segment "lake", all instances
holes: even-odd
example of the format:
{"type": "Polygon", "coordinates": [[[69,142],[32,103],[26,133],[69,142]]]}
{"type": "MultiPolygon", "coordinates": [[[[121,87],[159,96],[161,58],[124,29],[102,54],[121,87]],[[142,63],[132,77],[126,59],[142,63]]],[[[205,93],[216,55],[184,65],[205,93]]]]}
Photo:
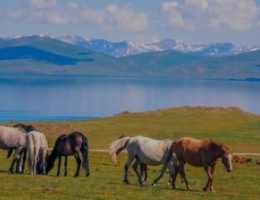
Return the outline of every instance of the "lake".
{"type": "Polygon", "coordinates": [[[77,76],[24,75],[0,75],[0,89],[1,93],[0,102],[0,122],[15,121],[44,121],[85,119],[110,116],[125,111],[136,112],[149,111],[164,108],[183,106],[187,105],[192,106],[234,106],[239,107],[245,111],[260,114],[260,82],[246,81],[224,81],[190,80],[157,79],[135,78],[109,77],[77,76]]]}

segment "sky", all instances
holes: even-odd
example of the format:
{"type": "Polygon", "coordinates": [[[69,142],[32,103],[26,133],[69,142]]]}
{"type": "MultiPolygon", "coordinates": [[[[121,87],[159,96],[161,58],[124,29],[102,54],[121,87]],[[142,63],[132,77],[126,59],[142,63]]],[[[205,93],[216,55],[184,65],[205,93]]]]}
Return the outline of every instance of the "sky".
{"type": "Polygon", "coordinates": [[[83,0],[2,0],[0,3],[0,37],[4,37],[18,35],[27,35],[40,34],[57,36],[74,35],[95,39],[105,39],[112,42],[117,42],[125,40],[141,42],[151,42],[163,39],[173,39],[182,41],[191,44],[202,44],[228,42],[239,45],[260,45],[260,0],[83,0]]]}

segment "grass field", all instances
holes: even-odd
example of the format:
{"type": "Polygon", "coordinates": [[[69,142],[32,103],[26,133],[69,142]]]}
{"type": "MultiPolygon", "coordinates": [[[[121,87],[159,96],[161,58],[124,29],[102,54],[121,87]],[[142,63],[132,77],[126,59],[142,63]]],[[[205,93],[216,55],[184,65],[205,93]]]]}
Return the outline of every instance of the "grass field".
{"type": "MultiPolygon", "coordinates": [[[[161,167],[149,167],[149,180],[142,188],[138,185],[136,177],[132,169],[130,170],[129,175],[130,185],[123,184],[123,170],[126,159],[126,154],[120,154],[118,164],[114,163],[107,152],[98,152],[93,150],[107,150],[111,142],[121,135],[142,135],[158,139],[168,138],[173,139],[184,136],[191,136],[199,138],[211,138],[223,143],[232,147],[234,153],[260,153],[260,116],[244,112],[237,108],[205,107],[181,107],[142,113],[130,113],[126,112],[107,118],[83,121],[61,122],[32,122],[26,123],[33,125],[40,131],[46,134],[51,149],[57,136],[63,133],[69,133],[73,131],[82,131],[89,139],[90,152],[89,156],[91,175],[86,178],[82,169],[79,177],[75,178],[73,177],[76,167],[73,156],[69,158],[68,177],[56,177],[56,167],[46,176],[39,175],[35,176],[31,176],[27,166],[25,174],[10,174],[8,171],[11,161],[6,158],[6,151],[0,150],[0,192],[1,190],[0,199],[97,199],[182,199],[186,200],[205,199],[227,199],[231,200],[236,199],[260,199],[260,186],[259,182],[260,172],[260,166],[255,165],[255,160],[260,158],[260,156],[246,156],[253,158],[253,164],[245,165],[234,163],[234,171],[230,173],[226,172],[223,165],[219,162],[217,166],[215,175],[214,186],[217,193],[203,192],[201,188],[205,185],[207,178],[202,168],[197,168],[186,165],[186,172],[188,180],[192,188],[192,191],[187,191],[178,178],[177,183],[179,190],[174,190],[167,184],[168,174],[165,175],[156,186],[151,186],[152,181],[158,174],[161,167]]],[[[11,126],[19,122],[1,123],[0,125],[11,126]]],[[[62,174],[64,169],[62,165],[62,174]]]]}

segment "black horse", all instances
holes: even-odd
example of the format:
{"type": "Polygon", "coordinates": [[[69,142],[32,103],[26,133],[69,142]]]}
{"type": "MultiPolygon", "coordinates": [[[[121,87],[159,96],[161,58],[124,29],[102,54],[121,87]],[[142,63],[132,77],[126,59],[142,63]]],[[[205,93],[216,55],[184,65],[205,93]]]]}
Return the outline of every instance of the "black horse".
{"type": "MultiPolygon", "coordinates": [[[[21,157],[17,160],[16,167],[16,173],[22,173],[24,172],[26,157],[26,155],[27,151],[25,146],[21,151],[19,155],[21,157]],[[23,162],[21,165],[21,158],[23,154],[23,162]]],[[[30,125],[22,124],[17,124],[12,127],[22,129],[26,132],[29,133],[31,131],[37,131],[37,130],[34,126],[30,125]]],[[[7,158],[11,158],[9,157],[11,156],[13,151],[15,148],[10,148],[8,151],[7,158]]],[[[9,169],[10,172],[13,172],[13,168],[15,163],[15,161],[14,159],[9,169]]]]}
{"type": "Polygon", "coordinates": [[[88,141],[86,137],[80,132],[73,132],[68,135],[64,134],[59,136],[56,141],[53,149],[51,154],[50,155],[47,159],[47,164],[46,173],[48,173],[53,167],[56,159],[58,156],[58,165],[57,176],[61,175],[60,174],[61,157],[65,155],[65,171],[64,176],[67,176],[67,162],[68,156],[74,155],[75,158],[77,162],[77,169],[75,174],[74,177],[79,176],[80,166],[82,162],[79,153],[81,152],[83,160],[83,165],[82,165],[85,170],[86,176],[90,175],[89,171],[88,150],[88,141]]]}

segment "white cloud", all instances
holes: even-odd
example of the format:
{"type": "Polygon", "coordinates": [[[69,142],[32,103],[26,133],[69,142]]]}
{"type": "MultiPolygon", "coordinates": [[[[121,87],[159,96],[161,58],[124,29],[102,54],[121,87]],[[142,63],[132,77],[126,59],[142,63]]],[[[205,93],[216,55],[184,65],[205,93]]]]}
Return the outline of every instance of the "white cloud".
{"type": "Polygon", "coordinates": [[[147,28],[149,22],[147,14],[142,12],[137,13],[132,10],[128,5],[121,7],[120,7],[115,4],[109,4],[111,5],[107,5],[105,9],[106,13],[106,21],[108,26],[112,28],[115,28],[119,30],[130,31],[137,31],[135,32],[141,31],[147,28]]]}
{"type": "Polygon", "coordinates": [[[32,21],[50,23],[60,25],[76,24],[80,24],[84,25],[93,24],[97,25],[101,28],[108,29],[113,29],[117,30],[126,31],[139,32],[147,28],[149,24],[148,14],[143,12],[136,12],[131,6],[131,4],[127,4],[122,6],[118,6],[117,4],[109,4],[102,8],[95,9],[88,7],[85,3],[79,4],[73,1],[71,1],[66,4],[62,4],[56,0],[31,0],[30,6],[14,9],[8,10],[7,15],[12,18],[18,20],[32,21]]]}
{"type": "Polygon", "coordinates": [[[209,7],[209,3],[208,0],[187,0],[186,2],[188,5],[195,6],[203,10],[208,8],[209,7]]]}
{"type": "MultiPolygon", "coordinates": [[[[219,20],[219,26],[221,25],[225,25],[231,28],[231,29],[240,30],[246,30],[251,28],[259,10],[254,0],[217,0],[215,1],[211,1],[210,5],[208,8],[208,12],[217,20],[219,20]]],[[[216,26],[216,23],[211,25],[216,26]]]]}
{"type": "Polygon", "coordinates": [[[229,28],[235,30],[247,30],[253,27],[260,15],[258,6],[255,0],[187,0],[185,1],[166,1],[161,4],[161,9],[166,21],[170,27],[175,28],[180,27],[194,30],[195,29],[215,28],[216,29],[229,28]]]}
{"type": "Polygon", "coordinates": [[[182,5],[175,1],[172,2],[166,1],[162,4],[161,9],[161,11],[164,16],[166,21],[169,24],[167,25],[174,28],[179,27],[181,27],[187,29],[193,29],[192,23],[191,25],[189,21],[189,20],[184,18],[183,16],[182,5]]]}
{"type": "Polygon", "coordinates": [[[31,0],[31,1],[30,5],[34,7],[40,8],[44,8],[53,7],[57,4],[57,0],[31,0]]]}

